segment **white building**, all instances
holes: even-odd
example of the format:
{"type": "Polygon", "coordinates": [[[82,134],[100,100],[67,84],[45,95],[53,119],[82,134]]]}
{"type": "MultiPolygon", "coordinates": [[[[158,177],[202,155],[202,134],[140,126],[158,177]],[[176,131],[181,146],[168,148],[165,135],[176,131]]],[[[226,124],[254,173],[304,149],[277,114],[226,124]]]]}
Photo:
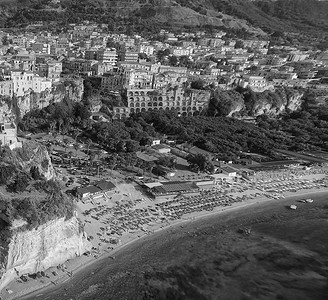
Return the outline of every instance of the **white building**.
{"type": "Polygon", "coordinates": [[[14,123],[13,122],[11,123],[0,123],[0,140],[1,146],[5,146],[5,145],[9,146],[11,150],[15,148],[20,147],[22,146],[21,142],[18,142],[17,139],[17,129],[14,123]]]}
{"type": "Polygon", "coordinates": [[[51,80],[48,80],[45,78],[35,74],[32,72],[27,72],[19,70],[11,71],[11,77],[13,84],[13,93],[17,96],[24,96],[26,92],[30,91],[28,90],[33,90],[34,92],[39,93],[46,90],[46,89],[50,89],[52,88],[52,84],[51,80]]]}
{"type": "Polygon", "coordinates": [[[152,56],[154,53],[154,47],[150,45],[142,44],[139,47],[138,51],[140,52],[138,53],[144,53],[148,56],[152,56]]]}

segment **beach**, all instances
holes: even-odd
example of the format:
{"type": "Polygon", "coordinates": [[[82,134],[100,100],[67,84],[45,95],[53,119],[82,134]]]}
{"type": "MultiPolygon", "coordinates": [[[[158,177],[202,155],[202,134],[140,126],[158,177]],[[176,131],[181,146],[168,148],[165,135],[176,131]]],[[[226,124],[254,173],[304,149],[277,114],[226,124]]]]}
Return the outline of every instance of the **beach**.
{"type": "MultiPolygon", "coordinates": [[[[235,223],[230,227],[236,227],[235,221],[240,226],[245,226],[239,219],[240,215],[244,215],[248,212],[256,212],[264,214],[259,218],[265,218],[265,211],[273,212],[276,209],[281,210],[285,213],[290,214],[294,212],[285,207],[306,196],[316,199],[314,205],[321,203],[328,203],[327,199],[328,191],[319,192],[299,195],[290,197],[286,199],[257,201],[261,199],[256,199],[247,203],[240,203],[213,213],[200,216],[198,218],[192,217],[184,220],[180,220],[163,229],[159,230],[153,234],[138,238],[122,245],[109,254],[105,254],[97,259],[90,259],[83,257],[75,260],[67,266],[74,270],[72,278],[63,276],[59,279],[56,286],[52,284],[47,286],[19,299],[84,299],[80,291],[84,291],[88,284],[81,284],[81,277],[86,280],[93,282],[89,287],[100,282],[100,277],[108,277],[106,272],[115,277],[115,265],[118,265],[124,269],[126,267],[128,271],[135,264],[139,265],[137,260],[134,264],[132,259],[128,265],[126,262],[129,258],[126,253],[130,251],[135,257],[153,257],[155,263],[158,259],[156,253],[162,253],[166,246],[161,244],[169,243],[172,248],[171,237],[177,235],[184,235],[187,229],[187,236],[192,230],[197,237],[197,232],[201,231],[201,227],[214,226],[218,226],[217,220],[221,219],[219,223],[225,223],[224,227],[229,226],[229,222],[235,223]],[[102,275],[94,275],[101,271],[102,275]],[[154,256],[150,256],[149,253],[154,253],[154,256]],[[71,290],[74,285],[74,292],[71,290]]],[[[85,299],[89,299],[87,294],[92,293],[92,289],[85,294],[85,299]]],[[[113,299],[124,299],[112,295],[113,299]]],[[[94,292],[99,292],[98,286],[94,292]]],[[[94,299],[108,299],[99,297],[94,299]]],[[[171,260],[169,258],[165,265],[171,260]]],[[[191,237],[192,241],[196,237],[191,237]]],[[[38,286],[34,284],[34,289],[38,286]]],[[[133,297],[125,299],[135,299],[133,297]]],[[[38,287],[42,288],[42,284],[38,287]]]]}
{"type": "Polygon", "coordinates": [[[257,179],[256,183],[243,181],[231,183],[226,183],[203,190],[200,195],[190,196],[182,196],[177,200],[156,201],[147,198],[138,187],[125,183],[117,184],[117,188],[111,194],[86,201],[78,201],[77,208],[79,216],[84,223],[85,231],[92,237],[93,249],[86,255],[67,261],[63,265],[54,267],[45,271],[47,277],[39,278],[22,282],[12,282],[1,294],[2,299],[35,299],[40,294],[39,299],[43,299],[43,291],[55,289],[76,280],[78,274],[95,265],[100,261],[109,260],[112,264],[127,249],[154,237],[161,235],[170,235],[172,231],[185,226],[190,226],[199,220],[204,220],[205,224],[209,220],[223,217],[234,220],[241,213],[256,207],[270,208],[275,206],[284,207],[291,201],[293,205],[296,199],[321,196],[328,193],[324,174],[302,174],[302,178],[295,177],[271,178],[265,180],[257,179]],[[284,189],[284,195],[277,190],[271,189],[284,189]],[[116,240],[114,244],[108,242],[112,239],[116,240]],[[30,296],[24,297],[27,293],[30,296]]]}

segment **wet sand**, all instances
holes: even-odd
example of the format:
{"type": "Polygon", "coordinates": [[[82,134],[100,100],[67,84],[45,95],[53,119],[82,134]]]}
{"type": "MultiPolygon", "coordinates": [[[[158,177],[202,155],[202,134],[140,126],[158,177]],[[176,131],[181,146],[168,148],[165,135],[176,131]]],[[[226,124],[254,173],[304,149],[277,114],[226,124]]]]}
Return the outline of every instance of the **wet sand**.
{"type": "Polygon", "coordinates": [[[327,280],[328,274],[328,192],[306,195],[314,199],[314,203],[308,204],[296,202],[305,196],[299,195],[285,199],[260,202],[238,209],[218,213],[199,219],[188,221],[141,238],[115,252],[115,259],[107,257],[98,260],[80,270],[62,284],[37,291],[20,299],[134,299],[281,299],[325,299],[328,292],[327,280]],[[251,228],[251,234],[247,235],[237,232],[245,228],[251,228]],[[295,203],[299,208],[294,211],[285,207],[295,203]]]}

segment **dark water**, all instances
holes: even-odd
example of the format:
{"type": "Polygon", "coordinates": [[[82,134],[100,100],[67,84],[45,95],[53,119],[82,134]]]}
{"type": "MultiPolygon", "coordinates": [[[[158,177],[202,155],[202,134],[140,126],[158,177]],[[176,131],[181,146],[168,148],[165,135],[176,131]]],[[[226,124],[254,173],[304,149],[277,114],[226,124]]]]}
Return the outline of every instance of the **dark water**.
{"type": "Polygon", "coordinates": [[[328,196],[322,194],[318,196],[311,195],[315,201],[311,204],[296,203],[294,199],[253,205],[240,211],[230,212],[194,221],[145,237],[126,247],[115,254],[116,259],[106,258],[98,261],[75,274],[70,280],[60,285],[29,295],[23,299],[61,300],[72,299],[76,300],[97,299],[191,299],[199,300],[206,299],[299,299],[317,300],[328,299],[328,196]],[[298,209],[294,211],[285,208],[291,204],[298,204],[298,209]],[[251,235],[246,235],[238,231],[247,228],[251,228],[251,235]]]}

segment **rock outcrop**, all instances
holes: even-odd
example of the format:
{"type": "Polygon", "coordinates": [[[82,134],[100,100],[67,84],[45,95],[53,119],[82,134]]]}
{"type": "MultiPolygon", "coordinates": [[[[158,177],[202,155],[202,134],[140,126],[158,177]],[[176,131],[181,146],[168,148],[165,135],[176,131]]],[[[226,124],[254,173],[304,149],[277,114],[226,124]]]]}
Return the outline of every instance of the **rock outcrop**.
{"type": "Polygon", "coordinates": [[[264,114],[275,116],[285,112],[295,111],[299,109],[301,106],[304,93],[294,90],[284,88],[280,88],[282,89],[277,89],[273,92],[266,91],[257,95],[259,95],[255,101],[249,115],[253,116],[258,116],[264,114]]]}
{"type": "Polygon", "coordinates": [[[17,97],[16,96],[12,98],[8,97],[4,97],[0,98],[0,115],[6,116],[23,117],[25,114],[33,109],[41,109],[47,106],[52,103],[61,102],[66,96],[73,102],[77,102],[81,101],[83,96],[84,91],[83,78],[70,78],[54,84],[51,90],[46,90],[40,93],[36,93],[31,90],[26,91],[25,95],[17,97]]]}
{"type": "Polygon", "coordinates": [[[51,162],[51,159],[47,150],[45,146],[35,143],[34,145],[30,142],[28,145],[24,144],[23,147],[29,147],[30,149],[29,148],[31,155],[26,161],[21,161],[21,165],[23,169],[30,173],[31,168],[34,167],[38,169],[39,173],[43,175],[44,176],[46,180],[54,179],[56,174],[53,166],[51,162]]]}
{"type": "Polygon", "coordinates": [[[66,260],[74,258],[91,249],[91,243],[87,241],[86,234],[82,229],[77,218],[74,217],[69,220],[62,218],[51,221],[44,224],[35,229],[27,231],[21,231],[16,229],[11,238],[9,245],[8,253],[5,265],[0,270],[0,291],[11,281],[23,274],[32,274],[49,268],[65,262],[66,260]]]}
{"type": "Polygon", "coordinates": [[[290,112],[298,110],[302,106],[304,92],[298,90],[287,88],[278,88],[273,91],[265,91],[260,94],[248,89],[238,92],[234,90],[225,91],[219,89],[212,93],[211,99],[209,104],[208,113],[210,115],[219,115],[232,117],[233,116],[250,116],[255,117],[264,114],[272,116],[276,116],[285,112],[290,112]]]}

